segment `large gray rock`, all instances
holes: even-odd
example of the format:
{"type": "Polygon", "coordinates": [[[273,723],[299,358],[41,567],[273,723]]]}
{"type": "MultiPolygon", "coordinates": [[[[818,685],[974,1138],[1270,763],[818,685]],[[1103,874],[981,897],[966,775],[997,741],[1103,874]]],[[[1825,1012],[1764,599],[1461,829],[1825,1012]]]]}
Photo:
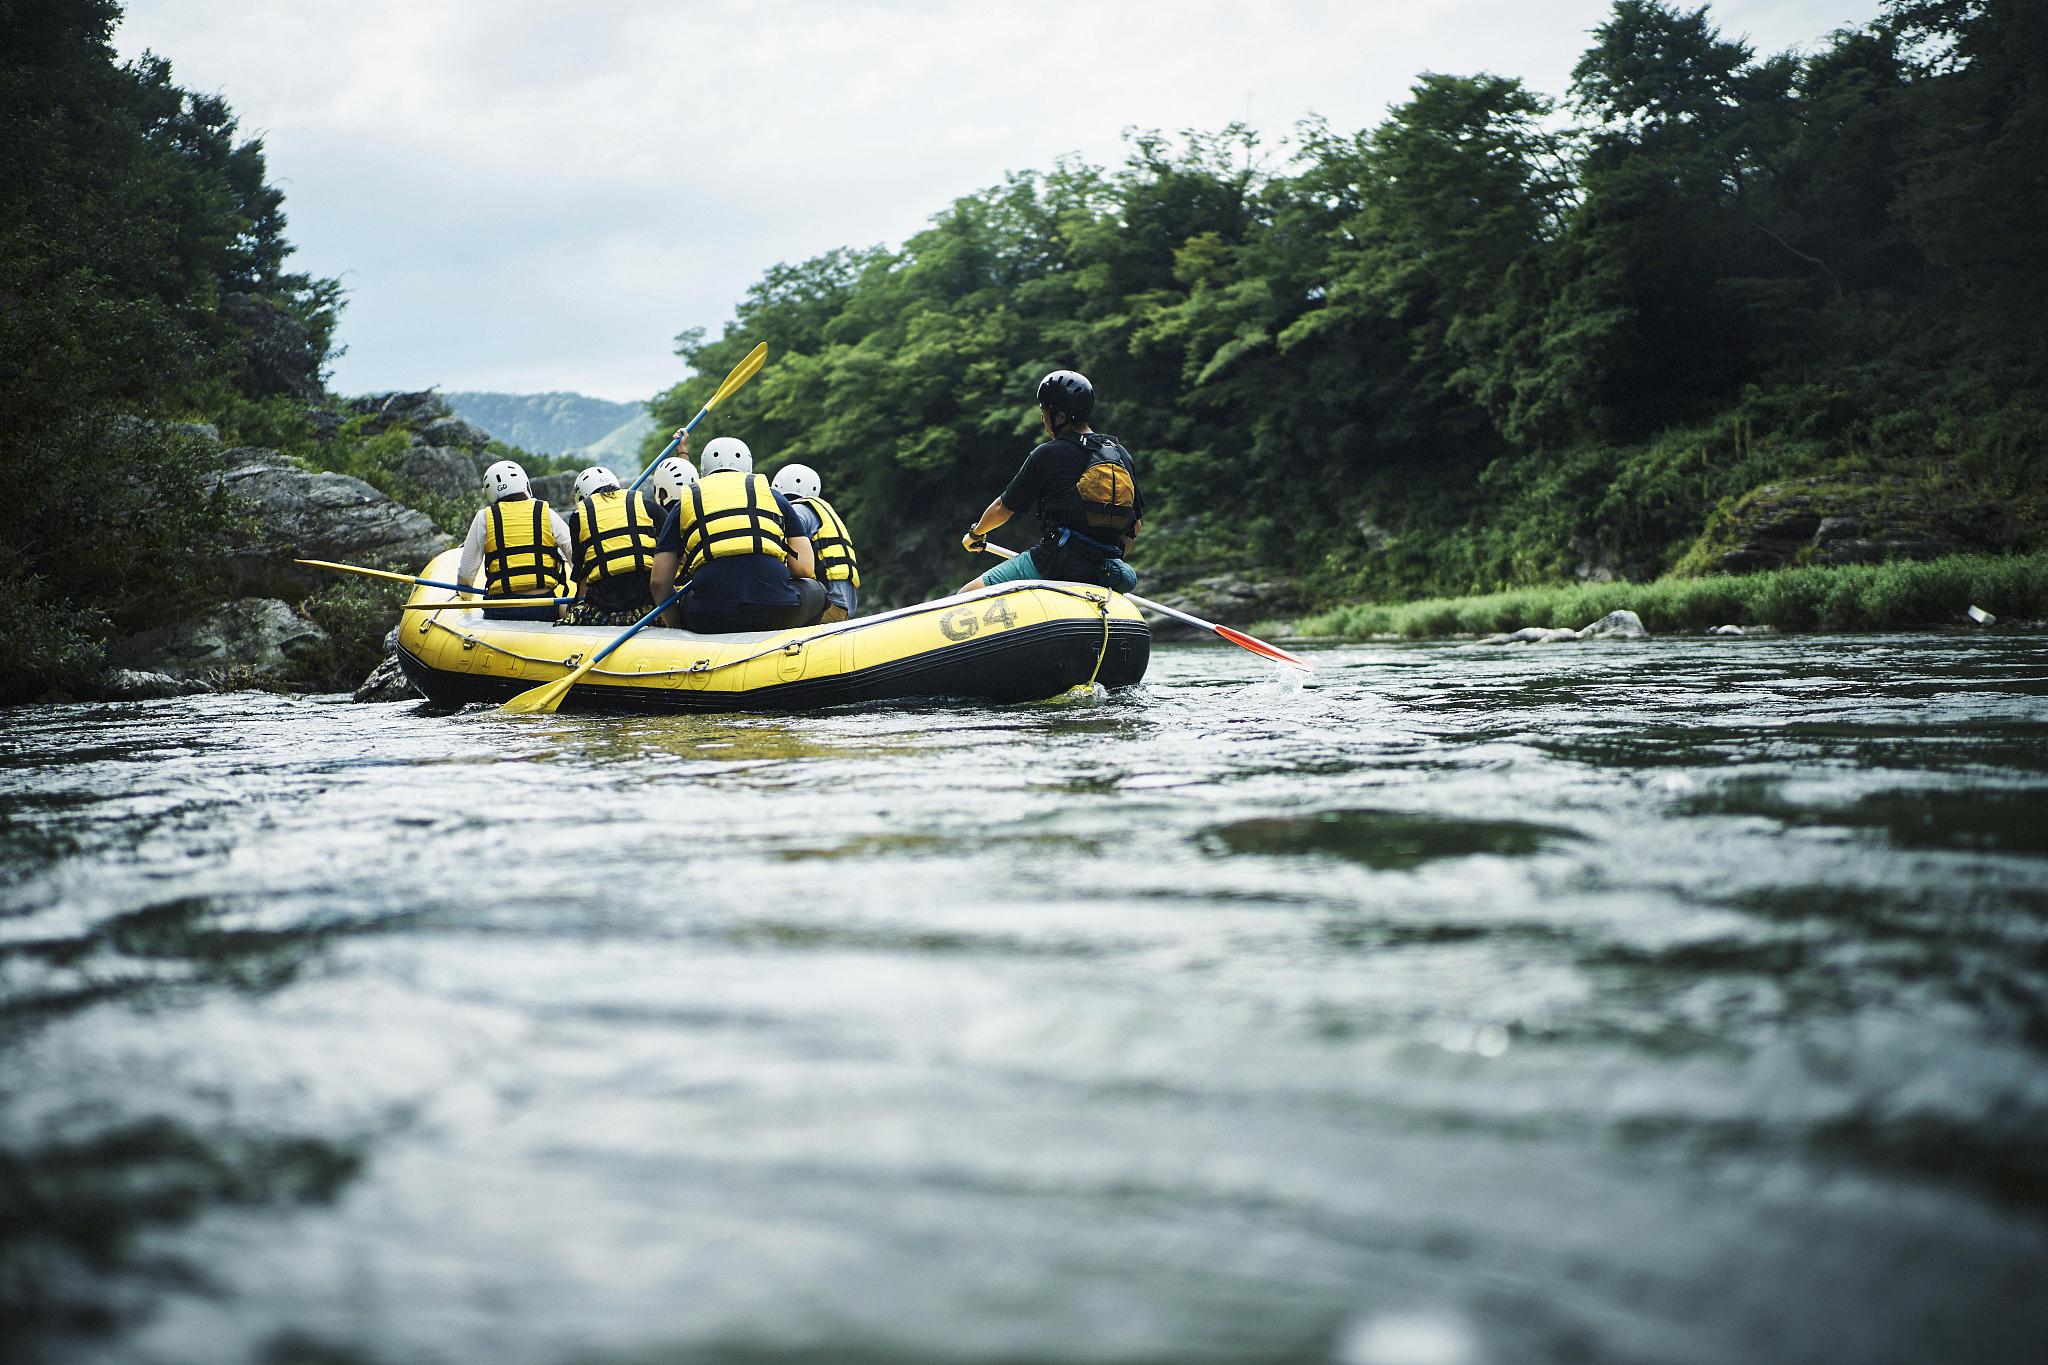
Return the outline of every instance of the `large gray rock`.
{"type": "Polygon", "coordinates": [[[566,518],[573,512],[576,502],[573,487],[575,473],[564,472],[533,477],[530,481],[530,490],[533,495],[549,503],[555,510],[566,518]]]}
{"type": "Polygon", "coordinates": [[[162,674],[175,678],[214,678],[227,674],[238,680],[283,682],[292,680],[295,664],[327,648],[329,637],[319,626],[297,615],[283,600],[251,597],[228,601],[198,616],[136,635],[109,648],[109,661],[118,667],[162,674]]]}
{"type": "Polygon", "coordinates": [[[1563,643],[1589,639],[1648,639],[1648,633],[1636,612],[1621,608],[1580,629],[1528,627],[1516,631],[1496,634],[1481,639],[1478,643],[1485,645],[1536,644],[1563,643]]]}
{"type": "Polygon", "coordinates": [[[1646,639],[1649,634],[1637,613],[1626,609],[1621,609],[1609,613],[1605,616],[1573,633],[1576,639],[1646,639]]]}
{"type": "Polygon", "coordinates": [[[358,703],[392,702],[419,699],[421,694],[415,691],[405,674],[396,653],[392,652],[368,675],[355,691],[353,698],[358,703]]]}
{"type": "Polygon", "coordinates": [[[1544,644],[1574,641],[1580,638],[1579,633],[1571,629],[1527,627],[1513,632],[1499,633],[1480,639],[1477,644],[1495,646],[1514,644],[1544,644]]]}
{"type": "Polygon", "coordinates": [[[421,440],[430,445],[448,447],[459,447],[473,454],[484,450],[491,438],[488,432],[458,417],[449,416],[430,421],[414,430],[421,440]]]}
{"type": "Polygon", "coordinates": [[[243,503],[250,524],[237,534],[230,562],[245,591],[295,600],[332,579],[331,575],[293,565],[294,558],[309,558],[417,572],[432,556],[453,543],[422,513],[403,506],[359,479],[336,473],[313,473],[295,467],[274,451],[241,449],[228,452],[229,465],[218,486],[243,503]]]}
{"type": "Polygon", "coordinates": [[[392,468],[395,474],[427,492],[482,505],[481,468],[477,457],[469,450],[453,445],[420,444],[412,447],[399,456],[392,468]]]}
{"type": "Polygon", "coordinates": [[[404,425],[415,431],[420,431],[430,424],[452,416],[452,410],[441,396],[431,391],[374,394],[348,400],[348,407],[353,413],[369,418],[363,425],[367,434],[377,434],[395,425],[404,425]]]}
{"type": "Polygon", "coordinates": [[[200,679],[175,677],[169,674],[128,669],[113,669],[102,678],[93,693],[97,699],[115,701],[155,700],[213,691],[212,685],[200,679]]]}

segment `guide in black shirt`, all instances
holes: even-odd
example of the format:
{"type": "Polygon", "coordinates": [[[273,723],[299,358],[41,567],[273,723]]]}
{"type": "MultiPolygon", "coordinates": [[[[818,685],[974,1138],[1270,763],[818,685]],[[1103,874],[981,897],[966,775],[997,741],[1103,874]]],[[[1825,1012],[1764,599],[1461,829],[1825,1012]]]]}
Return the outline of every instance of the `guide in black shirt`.
{"type": "Polygon", "coordinates": [[[1123,559],[1140,529],[1144,506],[1131,456],[1116,439],[1092,430],[1093,388],[1082,375],[1064,370],[1047,375],[1037,390],[1042,425],[1052,439],[1035,447],[1003,492],[977,519],[963,538],[963,547],[979,552],[988,534],[1020,511],[1036,510],[1042,534],[1036,546],[966,584],[962,591],[993,583],[1034,578],[1087,582],[1127,592],[1136,586],[1136,574],[1123,559]]]}

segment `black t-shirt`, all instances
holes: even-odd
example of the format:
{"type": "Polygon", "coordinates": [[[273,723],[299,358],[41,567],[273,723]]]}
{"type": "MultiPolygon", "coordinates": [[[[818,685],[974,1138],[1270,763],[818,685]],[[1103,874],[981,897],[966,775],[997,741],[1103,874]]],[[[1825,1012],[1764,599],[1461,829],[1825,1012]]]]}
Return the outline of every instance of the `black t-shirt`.
{"type": "MultiPolygon", "coordinates": [[[[1013,513],[1039,509],[1042,533],[1049,538],[1058,529],[1046,519],[1039,505],[1044,496],[1073,488],[1097,454],[1071,439],[1058,438],[1043,443],[1032,450],[1001,496],[1002,504],[1013,513]]],[[[1144,512],[1143,492],[1133,489],[1137,518],[1142,519],[1144,512]]]]}
{"type": "MultiPolygon", "coordinates": [[[[766,554],[727,556],[706,561],[694,575],[687,599],[694,611],[708,613],[728,611],[747,606],[787,606],[795,604],[800,596],[784,559],[766,554]]],[[[683,554],[678,509],[669,510],[657,540],[656,553],[683,554]]],[[[809,533],[789,502],[779,493],[773,495],[786,537],[807,537],[809,533]]]]}

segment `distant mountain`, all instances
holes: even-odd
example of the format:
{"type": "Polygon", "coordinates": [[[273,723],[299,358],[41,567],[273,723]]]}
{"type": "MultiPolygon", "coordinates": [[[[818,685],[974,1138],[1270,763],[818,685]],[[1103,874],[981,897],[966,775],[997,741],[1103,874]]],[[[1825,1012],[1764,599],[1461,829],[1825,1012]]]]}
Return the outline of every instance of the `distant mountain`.
{"type": "Polygon", "coordinates": [[[607,401],[575,393],[510,394],[487,392],[450,392],[442,395],[457,416],[487,431],[499,439],[536,454],[589,456],[594,462],[633,456],[653,422],[642,403],[607,401]]]}

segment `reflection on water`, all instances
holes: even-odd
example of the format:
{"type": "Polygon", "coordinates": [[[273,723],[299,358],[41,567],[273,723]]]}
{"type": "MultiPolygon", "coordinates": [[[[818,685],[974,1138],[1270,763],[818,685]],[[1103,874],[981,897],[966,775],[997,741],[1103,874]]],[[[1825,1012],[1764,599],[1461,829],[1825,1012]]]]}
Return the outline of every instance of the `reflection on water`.
{"type": "Polygon", "coordinates": [[[1517,652],[1427,645],[1329,650],[1309,682],[1208,645],[1161,649],[1145,688],[1028,707],[911,705],[793,717],[517,718],[251,695],[9,712],[0,751],[0,1359],[287,1362],[1164,1361],[2033,1361],[2048,1325],[2048,641],[1929,638],[1610,643],[1517,652]]]}

